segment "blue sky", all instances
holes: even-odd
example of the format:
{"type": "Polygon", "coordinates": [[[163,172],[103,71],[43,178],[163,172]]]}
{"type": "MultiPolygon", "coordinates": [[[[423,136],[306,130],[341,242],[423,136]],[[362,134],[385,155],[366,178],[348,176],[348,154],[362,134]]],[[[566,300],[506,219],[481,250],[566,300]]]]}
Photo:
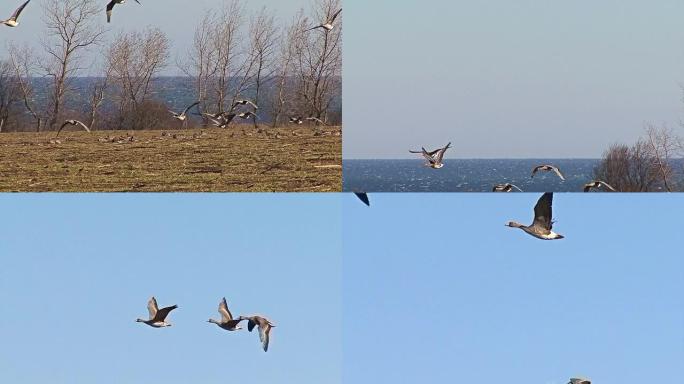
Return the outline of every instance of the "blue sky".
{"type": "Polygon", "coordinates": [[[268,383],[341,383],[341,320],[340,198],[333,194],[303,194],[101,195],[5,195],[0,195],[0,303],[0,382],[7,383],[208,383],[243,382],[268,383]],[[269,353],[262,352],[257,333],[229,333],[206,321],[217,316],[218,302],[225,295],[234,314],[263,313],[275,323],[269,353]],[[174,326],[158,330],[135,322],[136,317],[147,317],[146,302],[151,295],[156,295],[160,306],[179,305],[168,317],[174,326]],[[317,322],[303,317],[315,313],[317,322]]]}
{"type": "Polygon", "coordinates": [[[482,1],[440,0],[429,1],[351,0],[345,3],[344,99],[345,109],[344,158],[409,158],[408,149],[421,146],[434,148],[452,141],[454,148],[446,157],[475,158],[552,158],[597,157],[613,142],[633,142],[643,131],[643,122],[666,123],[677,128],[683,112],[681,84],[684,80],[684,31],[681,21],[684,7],[682,0],[664,0],[653,2],[638,0],[577,1],[501,0],[482,1]]]}
{"type": "Polygon", "coordinates": [[[565,384],[572,376],[586,376],[601,384],[651,383],[678,384],[684,376],[684,263],[681,250],[681,213],[684,208],[684,195],[592,194],[556,194],[554,203],[556,223],[554,229],[567,238],[551,242],[534,239],[519,230],[503,226],[509,219],[530,223],[533,207],[540,194],[376,194],[370,194],[371,209],[351,196],[345,199],[343,226],[344,269],[343,286],[344,382],[359,384],[385,382],[428,382],[565,384]]]}
{"type": "MultiPolygon", "coordinates": [[[[149,25],[158,27],[167,34],[172,44],[172,57],[165,74],[176,74],[178,70],[175,64],[177,57],[184,58],[192,42],[194,29],[206,10],[218,8],[224,0],[140,0],[141,6],[132,0],[128,0],[125,4],[115,6],[111,23],[106,27],[110,30],[107,36],[112,37],[118,33],[138,30],[149,25]]],[[[3,26],[3,33],[0,37],[0,57],[6,55],[6,41],[11,40],[17,42],[27,42],[39,50],[41,46],[37,37],[43,33],[44,27],[42,20],[42,4],[45,0],[32,0],[20,17],[20,27],[12,29],[3,26]]],[[[281,22],[289,22],[294,15],[301,9],[309,9],[312,0],[243,0],[246,10],[253,12],[259,11],[264,6],[273,11],[281,22]]],[[[11,14],[22,0],[16,0],[0,7],[0,15],[3,19],[11,14]]],[[[97,1],[102,4],[102,24],[106,25],[105,7],[108,1],[97,1]]]]}

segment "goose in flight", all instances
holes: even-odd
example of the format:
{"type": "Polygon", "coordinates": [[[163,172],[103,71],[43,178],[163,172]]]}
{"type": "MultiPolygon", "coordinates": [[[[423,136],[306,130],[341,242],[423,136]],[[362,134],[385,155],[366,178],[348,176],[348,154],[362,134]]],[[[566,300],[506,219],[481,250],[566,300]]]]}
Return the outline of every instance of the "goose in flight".
{"type": "Polygon", "coordinates": [[[147,304],[149,315],[149,319],[145,320],[138,318],[135,322],[141,322],[153,327],[158,328],[167,327],[172,325],[165,320],[169,313],[173,310],[177,308],[177,305],[166,307],[159,309],[155,297],[151,297],[147,304]]]}
{"type": "Polygon", "coordinates": [[[499,184],[494,186],[492,190],[492,192],[511,192],[514,188],[521,192],[524,192],[518,187],[510,183],[506,183],[504,184],[499,184]]]}
{"type": "Polygon", "coordinates": [[[169,110],[169,112],[174,116],[172,117],[182,122],[185,122],[187,115],[188,110],[197,105],[201,102],[197,101],[192,104],[184,109],[180,114],[175,112],[176,111],[169,110]]]}
{"type": "Polygon", "coordinates": [[[271,329],[276,326],[267,319],[261,316],[256,315],[252,316],[241,316],[237,319],[242,320],[248,320],[248,329],[251,333],[256,325],[259,329],[259,334],[263,349],[267,353],[269,343],[270,333],[271,329]]]}
{"type": "Polygon", "coordinates": [[[66,120],[58,130],[57,133],[55,137],[59,136],[60,133],[65,126],[70,125],[75,126],[79,126],[79,125],[88,132],[91,132],[89,128],[82,122],[78,120],[66,120]]]}
{"type": "Polygon", "coordinates": [[[327,19],[325,23],[309,29],[307,31],[313,30],[318,28],[322,28],[328,32],[330,31],[334,28],[334,24],[333,24],[338,15],[341,13],[342,9],[341,8],[335,13],[334,13],[332,17],[327,19]]]}
{"type": "MultiPolygon", "coordinates": [[[[124,4],[126,0],[111,0],[106,7],[107,21],[109,24],[110,22],[113,9],[116,4],[124,4]]],[[[136,3],[140,4],[139,0],[134,0],[137,2],[136,3]]]]}
{"type": "Polygon", "coordinates": [[[579,378],[571,378],[568,384],[591,384],[591,381],[587,379],[579,378]]]}
{"type": "Polygon", "coordinates": [[[27,1],[20,6],[20,7],[15,10],[9,19],[1,21],[4,25],[11,27],[15,27],[19,25],[18,18],[21,13],[31,0],[27,0],[27,1]]]}
{"type": "Polygon", "coordinates": [[[255,103],[250,100],[245,99],[243,100],[236,100],[233,105],[233,109],[234,108],[239,105],[251,105],[256,111],[258,108],[258,107],[255,103]]]}
{"type": "Polygon", "coordinates": [[[409,150],[410,153],[421,153],[428,163],[424,164],[434,169],[438,169],[443,167],[444,165],[442,161],[445,151],[450,148],[451,143],[449,142],[445,147],[429,152],[426,151],[425,148],[421,148],[421,151],[415,151],[409,150]]]}
{"type": "Polygon", "coordinates": [[[560,178],[561,180],[565,181],[565,178],[557,167],[550,165],[539,165],[532,170],[531,178],[533,178],[535,174],[539,171],[552,171],[556,173],[560,178]]]}
{"type": "Polygon", "coordinates": [[[354,193],[358,199],[359,198],[365,205],[370,206],[369,198],[366,192],[354,192],[354,193]]]}
{"type": "Polygon", "coordinates": [[[208,323],[213,323],[225,330],[230,331],[237,331],[243,328],[238,325],[244,318],[233,319],[233,317],[227,306],[225,296],[219,304],[218,311],[221,316],[221,320],[208,319],[208,323]]]}
{"type": "Polygon", "coordinates": [[[224,112],[218,114],[219,116],[218,118],[210,117],[213,115],[209,114],[204,114],[208,119],[212,121],[212,125],[213,125],[220,128],[226,128],[232,121],[236,115],[236,114],[232,113],[228,114],[224,112]]]}
{"type": "Polygon", "coordinates": [[[326,125],[321,119],[314,117],[309,117],[305,119],[308,121],[312,121],[318,124],[325,125],[326,125]]]}
{"type": "Polygon", "coordinates": [[[552,208],[553,192],[548,192],[543,194],[534,207],[534,219],[532,224],[528,226],[523,225],[513,221],[506,224],[509,227],[519,228],[531,235],[540,239],[547,240],[563,239],[565,237],[552,231],[553,222],[552,219],[552,208]]]}
{"type": "Polygon", "coordinates": [[[602,187],[607,190],[612,192],[616,192],[616,189],[611,186],[605,182],[598,180],[594,180],[584,185],[584,187],[583,191],[585,192],[589,192],[592,188],[597,189],[602,188],[602,187]]]}
{"type": "Polygon", "coordinates": [[[289,118],[289,122],[291,123],[300,125],[303,124],[303,120],[302,117],[294,116],[289,118]]]}

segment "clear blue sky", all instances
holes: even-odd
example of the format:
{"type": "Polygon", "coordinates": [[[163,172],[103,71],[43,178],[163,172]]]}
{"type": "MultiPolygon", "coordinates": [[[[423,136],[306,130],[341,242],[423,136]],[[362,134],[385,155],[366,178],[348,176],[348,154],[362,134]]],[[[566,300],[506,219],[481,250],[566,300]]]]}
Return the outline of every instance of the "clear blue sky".
{"type": "Polygon", "coordinates": [[[601,384],[680,384],[684,373],[684,259],[682,255],[681,213],[684,209],[684,195],[584,194],[555,194],[556,231],[568,238],[550,242],[538,240],[503,224],[512,219],[527,223],[532,220],[532,208],[540,194],[377,194],[370,194],[371,209],[351,196],[343,202],[344,381],[350,383],[458,383],[565,384],[572,376],[586,376],[601,384]]]}
{"type": "Polygon", "coordinates": [[[0,383],[235,383],[341,383],[341,287],[340,195],[329,194],[139,195],[16,195],[0,194],[0,304],[0,383]],[[269,352],[263,353],[257,333],[230,333],[206,322],[209,317],[218,318],[217,303],[225,295],[234,314],[263,313],[275,322],[269,352]],[[147,317],[146,303],[150,295],[156,295],[160,306],[180,305],[169,317],[174,326],[159,330],[135,322],[136,317],[147,317]],[[315,322],[304,316],[315,314],[315,322]]]}
{"type": "MultiPolygon", "coordinates": [[[[224,0],[140,0],[141,5],[136,4],[134,0],[129,0],[124,4],[115,6],[111,24],[107,25],[106,20],[105,7],[109,0],[98,0],[102,5],[102,24],[107,26],[109,30],[107,36],[111,38],[121,31],[126,32],[140,29],[149,25],[158,27],[167,34],[172,44],[172,56],[166,74],[175,74],[179,71],[176,66],[176,58],[185,56],[192,42],[194,29],[206,10],[218,8],[224,0]]],[[[32,0],[20,17],[20,27],[12,29],[3,26],[3,32],[0,38],[0,56],[7,55],[6,42],[11,39],[17,42],[28,42],[39,50],[40,46],[37,36],[41,36],[44,30],[42,19],[42,4],[44,0],[32,0]]],[[[276,14],[280,22],[289,22],[294,15],[301,9],[310,9],[311,0],[243,0],[246,10],[250,12],[256,12],[265,6],[276,14]]],[[[0,11],[0,15],[3,19],[9,16],[23,0],[8,1],[4,0],[0,11]]]]}
{"type": "Polygon", "coordinates": [[[344,158],[408,158],[408,149],[424,145],[430,149],[453,141],[453,149],[446,157],[479,158],[533,157],[537,158],[598,157],[608,145],[616,141],[631,143],[643,132],[643,122],[678,124],[684,110],[680,85],[684,80],[684,35],[681,16],[684,12],[684,2],[677,0],[646,1],[640,0],[575,1],[505,0],[478,1],[450,0],[418,1],[352,0],[345,3],[345,23],[344,99],[345,113],[344,158]]]}

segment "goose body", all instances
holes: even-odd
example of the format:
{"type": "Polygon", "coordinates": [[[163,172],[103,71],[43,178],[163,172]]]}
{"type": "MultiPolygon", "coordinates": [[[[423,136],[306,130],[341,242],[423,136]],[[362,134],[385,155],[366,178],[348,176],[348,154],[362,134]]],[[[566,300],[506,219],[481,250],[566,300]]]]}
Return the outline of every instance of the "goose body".
{"type": "Polygon", "coordinates": [[[612,192],[616,192],[616,189],[604,182],[599,180],[594,180],[584,185],[583,191],[588,192],[592,189],[597,189],[602,188],[612,192]]]}
{"type": "MultiPolygon", "coordinates": [[[[111,18],[114,6],[117,4],[124,4],[126,0],[111,0],[106,7],[107,21],[109,23],[111,22],[111,18]]],[[[137,2],[136,3],[140,4],[139,0],[134,0],[137,2]]]]}
{"type": "Polygon", "coordinates": [[[58,130],[56,136],[59,136],[60,133],[64,127],[68,125],[77,126],[81,126],[85,131],[90,132],[91,132],[88,126],[87,126],[82,122],[78,120],[72,120],[74,119],[70,120],[66,120],[61,126],[58,130]]]}
{"type": "Polygon", "coordinates": [[[241,316],[237,319],[248,321],[248,331],[251,333],[255,326],[257,326],[259,331],[260,340],[262,344],[262,347],[266,353],[268,350],[271,329],[276,326],[270,322],[267,318],[257,315],[251,316],[241,316]]]}
{"type": "Polygon", "coordinates": [[[591,384],[591,381],[587,379],[579,378],[571,378],[568,384],[591,384]]]}
{"type": "Polygon", "coordinates": [[[24,2],[21,6],[14,11],[10,18],[9,19],[0,21],[5,25],[11,27],[17,27],[19,24],[18,19],[21,13],[31,0],[27,0],[29,1],[24,2]]]}
{"type": "Polygon", "coordinates": [[[444,166],[443,161],[443,157],[446,151],[446,150],[450,148],[451,142],[449,142],[445,147],[429,152],[424,149],[426,148],[421,148],[421,151],[415,151],[409,150],[410,153],[418,153],[422,154],[426,161],[425,166],[435,169],[439,169],[444,166]]]}
{"type": "Polygon", "coordinates": [[[547,192],[540,197],[534,208],[534,219],[532,224],[528,226],[512,221],[506,224],[508,227],[519,228],[530,235],[543,240],[550,240],[563,239],[563,236],[552,231],[553,222],[552,217],[552,208],[553,192],[547,192]]]}
{"type": "Polygon", "coordinates": [[[309,29],[309,30],[313,30],[319,28],[321,28],[328,32],[334,29],[334,22],[338,15],[341,13],[342,9],[339,9],[333,16],[327,19],[324,23],[309,29]]]}
{"type": "Polygon", "coordinates": [[[506,183],[504,184],[500,184],[496,185],[493,187],[492,192],[511,192],[514,188],[521,192],[524,192],[518,187],[510,183],[506,183]]]}
{"type": "Polygon", "coordinates": [[[303,124],[303,120],[302,117],[300,117],[294,116],[296,117],[291,117],[289,118],[289,122],[293,124],[297,124],[299,125],[303,124]]]}
{"type": "Polygon", "coordinates": [[[533,178],[537,172],[542,171],[553,171],[561,180],[565,181],[565,177],[562,174],[558,168],[552,165],[539,165],[532,170],[531,178],[533,178]]]}
{"type": "Polygon", "coordinates": [[[159,309],[155,297],[151,297],[147,304],[150,319],[146,320],[138,318],[135,322],[141,322],[155,328],[159,328],[168,327],[172,325],[172,324],[166,321],[166,318],[171,311],[177,308],[177,305],[166,307],[159,309]]]}
{"type": "Polygon", "coordinates": [[[225,297],[224,297],[219,304],[218,311],[221,316],[221,320],[208,319],[208,323],[213,323],[225,330],[230,331],[236,331],[242,329],[239,325],[243,318],[234,319],[230,311],[229,311],[225,297]]]}
{"type": "Polygon", "coordinates": [[[174,118],[184,123],[187,118],[187,112],[193,107],[199,104],[198,100],[187,107],[180,113],[176,113],[175,111],[169,110],[173,117],[174,118]]]}

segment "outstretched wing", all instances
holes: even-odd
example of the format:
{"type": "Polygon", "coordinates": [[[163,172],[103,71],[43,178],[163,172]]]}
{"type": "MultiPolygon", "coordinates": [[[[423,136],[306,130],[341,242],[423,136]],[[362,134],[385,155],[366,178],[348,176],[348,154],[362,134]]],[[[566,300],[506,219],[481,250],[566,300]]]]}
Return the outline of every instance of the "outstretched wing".
{"type": "Polygon", "coordinates": [[[221,315],[223,319],[223,322],[229,321],[233,319],[231,312],[229,311],[225,297],[224,297],[221,302],[220,302],[218,311],[221,315]]]}
{"type": "Polygon", "coordinates": [[[111,20],[112,10],[116,3],[115,0],[113,0],[109,2],[106,7],[107,20],[108,24],[111,20]]]}
{"type": "Polygon", "coordinates": [[[159,310],[155,316],[154,320],[157,321],[164,321],[165,319],[171,311],[177,308],[177,305],[172,305],[174,306],[165,307],[159,310]]]}
{"type": "Polygon", "coordinates": [[[508,184],[512,186],[510,187],[516,188],[519,192],[523,192],[522,189],[521,189],[517,186],[512,184],[508,184]]]}
{"type": "Polygon", "coordinates": [[[154,319],[158,311],[158,306],[155,297],[151,297],[147,304],[150,319],[154,319]]]}
{"type": "Polygon", "coordinates": [[[610,185],[602,181],[600,183],[606,188],[611,191],[614,192],[616,192],[616,189],[610,185]]]}
{"type": "Polygon", "coordinates": [[[593,186],[595,184],[591,183],[588,183],[584,185],[583,192],[589,192],[593,186]]]}
{"type": "Polygon", "coordinates": [[[185,109],[182,113],[183,115],[187,113],[188,110],[197,105],[201,102],[199,101],[197,101],[195,102],[189,106],[185,108],[185,109]]]}
{"type": "Polygon", "coordinates": [[[56,136],[56,137],[59,136],[60,132],[62,131],[64,127],[71,124],[72,123],[68,120],[64,122],[58,130],[56,136]]]}
{"type": "Polygon", "coordinates": [[[76,124],[77,124],[84,128],[87,132],[91,132],[89,128],[82,122],[77,120],[75,120],[76,124]]]}
{"type": "Polygon", "coordinates": [[[341,7],[332,17],[330,20],[330,23],[334,22],[338,15],[341,13],[342,9],[341,7]]]}
{"type": "Polygon", "coordinates": [[[28,4],[31,1],[29,0],[28,0],[15,10],[10,19],[16,21],[23,10],[28,4]]]}
{"type": "Polygon", "coordinates": [[[565,178],[557,167],[553,166],[552,165],[552,169],[561,179],[561,180],[565,181],[565,178]]]}
{"type": "Polygon", "coordinates": [[[445,147],[439,150],[437,157],[437,162],[441,163],[446,150],[450,148],[451,142],[449,142],[445,147]]]}
{"type": "Polygon", "coordinates": [[[365,205],[370,206],[369,199],[367,193],[363,192],[354,192],[354,193],[365,205]]]}
{"type": "Polygon", "coordinates": [[[271,326],[269,324],[262,325],[259,326],[259,331],[260,339],[262,343],[262,346],[265,352],[267,352],[269,343],[271,326]]]}
{"type": "Polygon", "coordinates": [[[251,332],[252,332],[253,328],[255,327],[257,323],[251,318],[247,318],[248,322],[248,331],[251,332]]]}
{"type": "Polygon", "coordinates": [[[552,208],[553,192],[545,192],[540,198],[534,208],[534,218],[533,225],[537,225],[548,230],[552,230],[552,208]]]}

